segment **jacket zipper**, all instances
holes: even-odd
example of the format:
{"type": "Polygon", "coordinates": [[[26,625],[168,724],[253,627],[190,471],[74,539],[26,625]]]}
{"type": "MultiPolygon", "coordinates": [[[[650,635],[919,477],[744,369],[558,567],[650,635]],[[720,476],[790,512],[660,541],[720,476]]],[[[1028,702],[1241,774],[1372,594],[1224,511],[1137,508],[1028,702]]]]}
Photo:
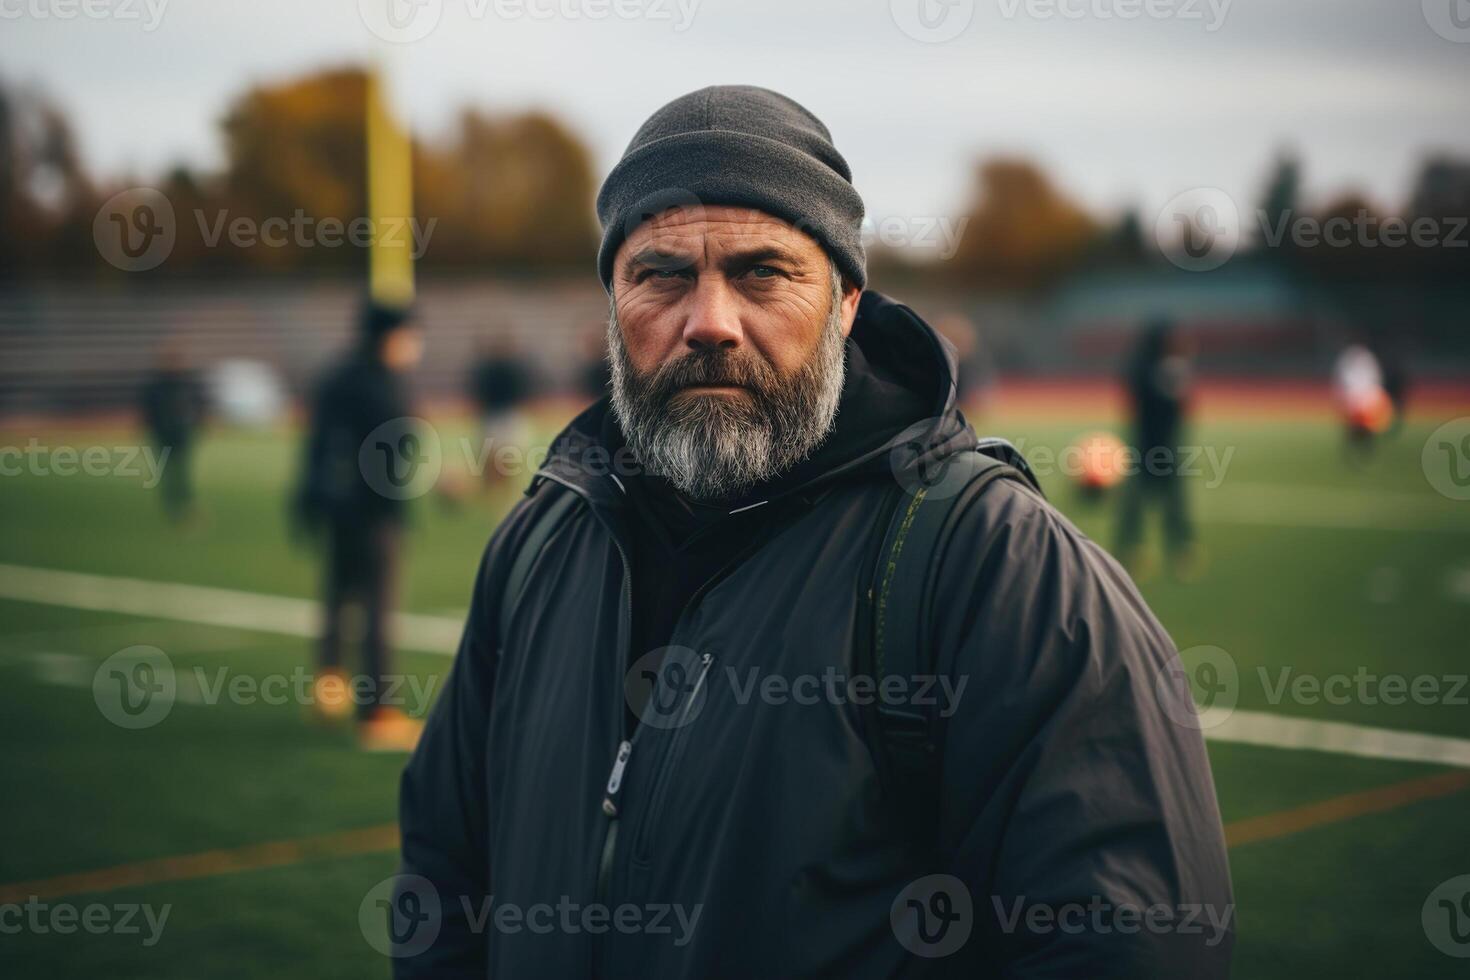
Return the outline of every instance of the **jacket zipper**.
{"type": "MultiPolygon", "coordinates": [[[[605,907],[616,851],[620,812],[618,802],[626,769],[638,732],[627,735],[621,696],[614,715],[619,733],[625,736],[620,740],[600,808],[606,822],[603,842],[596,871],[595,898],[599,906],[605,907]]],[[[622,608],[618,647],[620,663],[627,664],[631,637],[632,596],[631,587],[631,563],[626,550],[614,529],[599,516],[617,550],[623,567],[622,608]]],[[[536,475],[550,480],[579,495],[595,517],[598,513],[589,494],[573,484],[544,470],[539,470],[536,475]]],[[[591,943],[591,975],[595,977],[603,975],[602,962],[603,945],[598,934],[594,934],[591,943]]]]}
{"type": "MultiPolygon", "coordinates": [[[[595,894],[598,905],[605,907],[615,863],[621,814],[620,797],[627,765],[644,727],[640,725],[629,735],[624,720],[624,686],[618,684],[615,714],[622,735],[609,775],[600,809],[607,822],[597,870],[595,894]]],[[[619,640],[619,664],[628,664],[631,641],[632,593],[632,568],[626,549],[612,527],[603,521],[618,552],[623,566],[623,611],[619,640]]],[[[678,636],[680,624],[688,613],[717,582],[764,543],[765,537],[756,537],[695,591],[679,613],[671,641],[678,636]]],[[[655,777],[654,793],[661,796],[667,768],[680,733],[676,730],[667,747],[655,777]]],[[[707,675],[713,657],[706,653],[701,659],[701,671],[683,710],[686,717],[707,675]]],[[[542,469],[536,474],[557,483],[582,497],[593,514],[597,513],[590,496],[584,490],[542,469]]],[[[601,959],[603,945],[594,935],[592,953],[592,976],[603,974],[601,959]]],[[[645,828],[655,814],[655,807],[651,806],[644,818],[645,828]]]]}

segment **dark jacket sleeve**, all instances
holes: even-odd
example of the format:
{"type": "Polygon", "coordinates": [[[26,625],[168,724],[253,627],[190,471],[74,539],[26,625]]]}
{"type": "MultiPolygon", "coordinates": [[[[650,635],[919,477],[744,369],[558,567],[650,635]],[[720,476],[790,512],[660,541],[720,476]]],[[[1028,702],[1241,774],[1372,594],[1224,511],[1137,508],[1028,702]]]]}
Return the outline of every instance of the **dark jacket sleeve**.
{"type": "Polygon", "coordinates": [[[330,405],[325,393],[327,386],[325,380],[319,380],[309,395],[306,435],[303,441],[297,478],[290,502],[292,522],[296,529],[312,530],[323,517],[324,506],[321,477],[326,465],[327,443],[327,432],[331,422],[329,417],[330,405]]]}
{"type": "Polygon", "coordinates": [[[438,916],[424,921],[428,931],[408,937],[396,947],[394,978],[483,979],[486,972],[486,936],[474,928],[475,917],[481,917],[488,892],[487,836],[490,818],[486,771],[488,722],[498,658],[497,642],[500,599],[510,555],[524,533],[528,503],[523,501],[504,521],[488,545],[478,573],[466,627],[449,676],[433,708],[420,741],[402,775],[400,791],[401,864],[394,900],[400,908],[421,910],[438,916]]]}
{"type": "Polygon", "coordinates": [[[1224,978],[1234,939],[1234,909],[1223,832],[1207,756],[1199,730],[1173,720],[1157,696],[1157,677],[1179,663],[1175,647],[1119,566],[1039,497],[1009,481],[999,481],[957,508],[954,531],[939,564],[931,598],[941,670],[966,685],[945,725],[940,835],[944,851],[973,901],[976,935],[961,955],[973,957],[975,972],[1012,977],[1224,978]]]}

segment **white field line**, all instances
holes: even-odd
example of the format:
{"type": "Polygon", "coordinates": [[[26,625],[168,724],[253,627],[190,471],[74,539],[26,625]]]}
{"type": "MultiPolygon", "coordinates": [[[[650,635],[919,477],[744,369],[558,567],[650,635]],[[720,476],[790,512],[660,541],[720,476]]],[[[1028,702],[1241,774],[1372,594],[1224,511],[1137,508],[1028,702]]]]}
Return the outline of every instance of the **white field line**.
{"type": "Polygon", "coordinates": [[[1206,738],[1219,741],[1289,749],[1302,749],[1369,758],[1428,763],[1470,768],[1470,739],[1459,738],[1369,727],[1356,724],[1309,719],[1244,710],[1235,710],[1222,719],[1220,708],[1201,711],[1200,722],[1206,738]]]}
{"type": "MultiPolygon", "coordinates": [[[[0,598],[91,610],[115,612],[273,634],[313,638],[319,635],[320,610],[317,601],[217,588],[0,564],[0,598]]],[[[405,649],[444,654],[456,652],[464,619],[399,613],[394,624],[396,643],[405,649]]]]}
{"type": "Polygon", "coordinates": [[[26,659],[43,649],[72,649],[86,647],[104,655],[113,652],[120,646],[132,644],[187,646],[191,653],[213,652],[240,649],[246,632],[215,626],[204,627],[199,624],[174,620],[133,618],[122,622],[13,633],[0,633],[0,663],[8,657],[26,659]]]}
{"type": "MultiPolygon", "coordinates": [[[[109,611],[238,629],[306,637],[316,636],[317,603],[310,600],[222,589],[0,564],[0,598],[100,611],[109,611]]],[[[1470,768],[1470,740],[1241,710],[1222,715],[1218,708],[1203,712],[1199,721],[1206,739],[1288,749],[1305,749],[1362,757],[1437,764],[1470,768]]],[[[463,618],[400,614],[398,624],[401,647],[450,656],[456,651],[463,618]]]]}

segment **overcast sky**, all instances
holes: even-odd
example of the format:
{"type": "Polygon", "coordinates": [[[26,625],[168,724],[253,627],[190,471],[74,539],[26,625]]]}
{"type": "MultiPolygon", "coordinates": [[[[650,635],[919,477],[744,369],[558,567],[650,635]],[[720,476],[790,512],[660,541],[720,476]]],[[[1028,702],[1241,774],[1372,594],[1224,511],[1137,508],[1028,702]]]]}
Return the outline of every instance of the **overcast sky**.
{"type": "Polygon", "coordinates": [[[1256,200],[1270,160],[1281,146],[1299,149],[1315,197],[1355,188],[1388,206],[1401,202],[1426,152],[1470,153],[1470,2],[1463,0],[468,0],[0,0],[0,72],[10,81],[37,81],[62,104],[78,130],[85,161],[93,172],[153,175],[175,159],[209,167],[221,161],[218,121],[226,104],[246,86],[373,55],[387,57],[397,102],[421,135],[442,134],[459,106],[551,108],[591,142],[601,176],[649,112],[680,93],[711,83],[745,82],[781,89],[828,123],[874,216],[940,216],[958,211],[968,194],[972,161],[985,154],[1024,154],[1039,160],[1069,193],[1102,211],[1136,204],[1147,214],[1181,190],[1217,186],[1245,205],[1256,200]]]}

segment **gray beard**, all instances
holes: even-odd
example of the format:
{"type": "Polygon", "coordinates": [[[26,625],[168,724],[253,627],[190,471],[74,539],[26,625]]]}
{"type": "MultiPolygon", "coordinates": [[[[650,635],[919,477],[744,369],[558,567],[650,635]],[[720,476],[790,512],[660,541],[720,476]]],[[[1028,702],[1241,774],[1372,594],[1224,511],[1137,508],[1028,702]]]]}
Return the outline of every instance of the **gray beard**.
{"type": "Polygon", "coordinates": [[[643,376],[632,368],[613,304],[608,329],[611,375],[611,405],[628,445],[646,473],[664,478],[687,497],[698,500],[730,500],[776,477],[807,457],[829,435],[836,416],[845,376],[845,344],[842,330],[841,279],[834,269],[831,309],[813,354],[792,377],[784,377],[752,351],[737,353],[711,348],[691,352],[643,376]],[[744,386],[746,396],[688,395],[674,399],[681,389],[693,383],[729,383],[744,386]]]}

